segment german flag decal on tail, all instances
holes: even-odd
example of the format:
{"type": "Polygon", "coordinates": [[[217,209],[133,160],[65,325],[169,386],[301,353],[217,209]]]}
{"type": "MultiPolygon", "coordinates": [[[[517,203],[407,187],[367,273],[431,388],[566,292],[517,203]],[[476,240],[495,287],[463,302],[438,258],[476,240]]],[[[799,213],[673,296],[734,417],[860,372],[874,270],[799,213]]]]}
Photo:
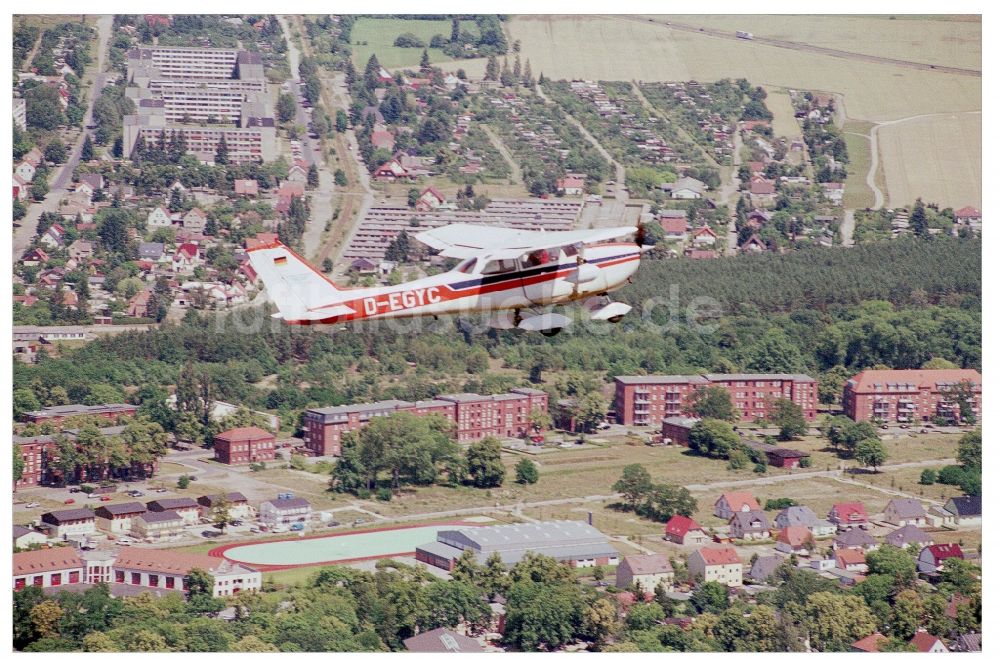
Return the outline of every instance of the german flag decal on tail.
{"type": "Polygon", "coordinates": [[[274,258],[274,264],[278,265],[282,265],[287,263],[288,259],[287,260],[287,255],[283,255],[274,258]]]}

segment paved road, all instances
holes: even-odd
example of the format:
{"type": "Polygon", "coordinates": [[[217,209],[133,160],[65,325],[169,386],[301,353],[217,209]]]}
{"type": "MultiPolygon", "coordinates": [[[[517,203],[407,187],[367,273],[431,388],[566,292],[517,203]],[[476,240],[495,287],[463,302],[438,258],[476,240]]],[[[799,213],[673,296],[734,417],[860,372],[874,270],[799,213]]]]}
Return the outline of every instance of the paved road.
{"type": "MultiPolygon", "coordinates": [[[[754,36],[752,42],[776,47],[852,60],[869,62],[923,70],[930,70],[945,73],[981,77],[983,72],[974,69],[931,64],[914,61],[884,57],[825,47],[799,42],[754,36]]],[[[673,29],[733,40],[747,41],[737,36],[734,31],[729,31],[680,23],[659,19],[622,15],[606,15],[610,18],[656,24],[669,29],[673,29]]]]}
{"type": "MultiPolygon", "coordinates": [[[[14,229],[12,243],[12,260],[16,265],[34,238],[41,213],[58,211],[60,201],[66,196],[73,173],[80,160],[84,138],[89,132],[85,129],[71,148],[70,155],[66,163],[59,169],[50,180],[50,191],[43,201],[30,205],[28,212],[14,229]]],[[[113,15],[103,15],[97,21],[98,37],[98,57],[96,62],[87,70],[85,78],[93,78],[94,84],[89,91],[89,99],[84,118],[84,128],[91,123],[94,104],[106,80],[104,69],[105,55],[113,23],[113,15]]]]}

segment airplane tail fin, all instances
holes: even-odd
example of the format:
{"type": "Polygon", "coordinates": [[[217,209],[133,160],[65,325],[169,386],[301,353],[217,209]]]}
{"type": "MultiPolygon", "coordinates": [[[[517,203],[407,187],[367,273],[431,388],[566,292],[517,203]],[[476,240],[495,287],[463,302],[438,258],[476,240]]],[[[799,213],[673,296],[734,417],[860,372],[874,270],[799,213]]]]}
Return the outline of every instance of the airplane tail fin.
{"type": "Polygon", "coordinates": [[[271,299],[277,305],[281,319],[288,321],[313,321],[355,312],[354,310],[341,304],[345,299],[344,294],[321,272],[288,247],[278,242],[248,249],[247,253],[252,267],[265,286],[271,299]]]}

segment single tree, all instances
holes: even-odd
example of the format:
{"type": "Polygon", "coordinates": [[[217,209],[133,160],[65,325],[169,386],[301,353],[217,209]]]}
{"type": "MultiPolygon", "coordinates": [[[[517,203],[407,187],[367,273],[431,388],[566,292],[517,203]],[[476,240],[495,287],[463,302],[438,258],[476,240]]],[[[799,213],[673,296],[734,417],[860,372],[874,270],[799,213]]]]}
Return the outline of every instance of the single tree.
{"type": "Polygon", "coordinates": [[[528,485],[536,483],[539,477],[538,469],[534,462],[526,458],[522,458],[518,463],[516,467],[516,482],[523,485],[528,485]]]}

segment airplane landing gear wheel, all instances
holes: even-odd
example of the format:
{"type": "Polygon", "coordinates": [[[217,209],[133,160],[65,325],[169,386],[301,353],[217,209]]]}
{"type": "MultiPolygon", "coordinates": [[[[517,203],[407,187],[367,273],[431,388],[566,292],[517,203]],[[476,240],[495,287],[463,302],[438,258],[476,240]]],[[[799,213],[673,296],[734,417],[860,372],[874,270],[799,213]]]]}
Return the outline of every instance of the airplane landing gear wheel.
{"type": "Polygon", "coordinates": [[[623,320],[624,316],[625,315],[622,315],[618,316],[611,317],[607,320],[611,323],[618,323],[623,320]]]}
{"type": "Polygon", "coordinates": [[[563,328],[553,328],[551,329],[547,329],[539,331],[543,336],[548,337],[552,337],[558,334],[563,328]]]}

